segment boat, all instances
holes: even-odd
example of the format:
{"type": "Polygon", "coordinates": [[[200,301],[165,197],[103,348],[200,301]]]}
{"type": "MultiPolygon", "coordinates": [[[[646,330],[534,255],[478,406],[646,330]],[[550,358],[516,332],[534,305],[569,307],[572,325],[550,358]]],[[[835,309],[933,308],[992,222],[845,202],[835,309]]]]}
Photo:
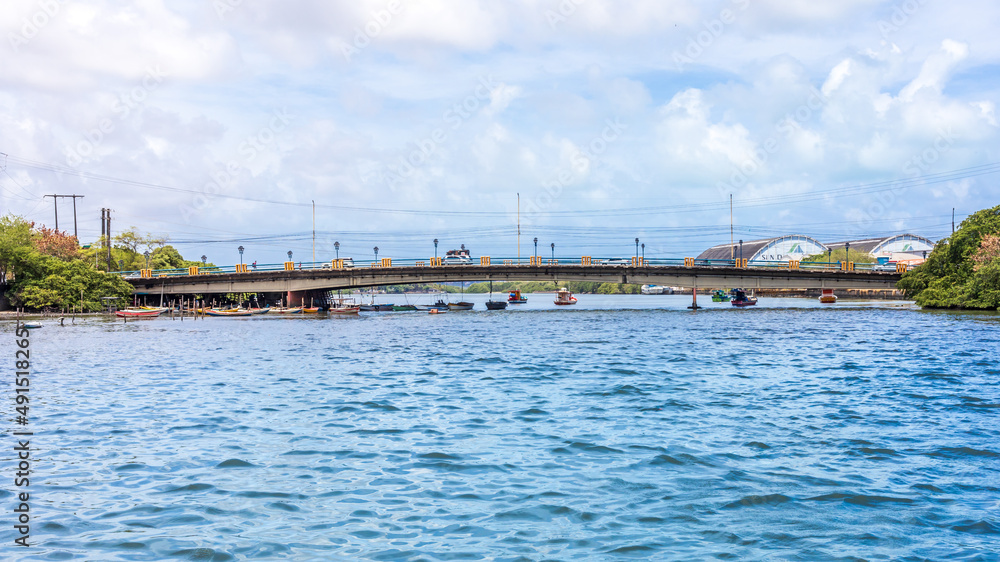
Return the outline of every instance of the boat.
{"type": "Polygon", "coordinates": [[[641,294],[646,295],[658,295],[673,294],[673,289],[668,286],[655,285],[651,284],[642,285],[640,290],[641,294]]]}
{"type": "Polygon", "coordinates": [[[489,299],[486,303],[487,310],[502,310],[507,308],[509,302],[503,301],[494,301],[492,297],[493,289],[493,283],[494,282],[490,281],[490,294],[489,299]]]}
{"type": "Polygon", "coordinates": [[[321,310],[320,309],[319,307],[306,307],[302,309],[302,313],[317,313],[321,310]]]}
{"type": "Polygon", "coordinates": [[[245,309],[235,310],[228,310],[226,311],[209,309],[205,311],[205,315],[212,316],[223,316],[240,317],[251,316],[254,314],[249,310],[245,309]]]}
{"type": "Polygon", "coordinates": [[[127,318],[150,318],[159,316],[168,310],[167,308],[148,310],[150,309],[130,308],[116,311],[116,316],[127,318]]]}
{"type": "Polygon", "coordinates": [[[448,312],[448,308],[431,308],[427,311],[431,314],[440,314],[448,312]]]}
{"type": "Polygon", "coordinates": [[[425,310],[438,309],[448,311],[449,305],[442,298],[438,298],[438,299],[434,304],[430,305],[417,305],[417,310],[425,310]]]}
{"type": "Polygon", "coordinates": [[[21,328],[30,329],[28,330],[35,329],[39,329],[43,327],[41,324],[34,324],[24,323],[20,325],[21,328]]]}
{"type": "Polygon", "coordinates": [[[457,303],[448,303],[447,306],[449,310],[455,311],[459,311],[472,310],[474,307],[474,303],[469,302],[465,301],[461,301],[457,303]]]}
{"type": "Polygon", "coordinates": [[[394,310],[394,305],[390,304],[375,304],[373,303],[365,305],[366,304],[359,305],[361,311],[377,312],[382,311],[390,311],[394,310]]]}
{"type": "Polygon", "coordinates": [[[732,306],[741,307],[753,306],[757,304],[757,299],[754,295],[748,297],[744,289],[734,289],[733,291],[734,295],[731,302],[732,306]]]}
{"type": "Polygon", "coordinates": [[[731,298],[729,294],[722,290],[715,290],[712,294],[712,302],[729,302],[731,298]]]}
{"type": "Polygon", "coordinates": [[[277,314],[298,314],[302,313],[302,307],[271,307],[270,311],[277,314]]]}
{"type": "Polygon", "coordinates": [[[507,301],[510,304],[523,304],[527,302],[527,298],[522,295],[519,289],[515,289],[509,293],[507,301]]]}
{"type": "Polygon", "coordinates": [[[358,314],[361,309],[360,306],[338,305],[333,305],[329,310],[329,314],[343,315],[358,314]]]}
{"type": "Polygon", "coordinates": [[[402,311],[416,311],[417,307],[414,305],[405,304],[407,305],[392,305],[392,310],[397,312],[402,311]]]}
{"type": "Polygon", "coordinates": [[[252,315],[261,315],[266,314],[271,311],[270,307],[265,307],[267,308],[253,308],[249,309],[252,315]]]}
{"type": "Polygon", "coordinates": [[[557,299],[553,302],[557,305],[572,305],[576,304],[578,299],[572,295],[572,293],[566,288],[561,288],[557,293],[557,299]]]}
{"type": "Polygon", "coordinates": [[[819,301],[822,303],[836,303],[837,299],[836,295],[834,293],[834,289],[823,289],[819,301]]]}

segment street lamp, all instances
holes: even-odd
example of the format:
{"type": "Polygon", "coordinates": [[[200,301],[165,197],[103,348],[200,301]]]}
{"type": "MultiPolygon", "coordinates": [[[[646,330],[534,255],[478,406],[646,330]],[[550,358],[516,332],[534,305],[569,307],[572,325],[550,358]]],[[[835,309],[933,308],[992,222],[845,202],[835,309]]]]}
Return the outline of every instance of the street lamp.
{"type": "Polygon", "coordinates": [[[850,243],[846,241],[845,246],[845,262],[850,262],[849,255],[849,251],[850,243]]]}
{"type": "Polygon", "coordinates": [[[120,259],[119,262],[120,269],[118,270],[123,271],[124,269],[124,260],[120,259]]]}
{"type": "Polygon", "coordinates": [[[538,243],[538,239],[536,236],[534,239],[534,254],[537,259],[538,252],[537,247],[538,243]]]}
{"type": "Polygon", "coordinates": [[[243,246],[239,246],[238,249],[239,255],[240,253],[240,263],[242,266],[243,262],[243,258],[244,248],[243,246]]]}
{"type": "Polygon", "coordinates": [[[434,257],[437,258],[438,248],[439,241],[436,237],[433,241],[435,252],[434,257]]]}
{"type": "Polygon", "coordinates": [[[146,269],[149,269],[149,259],[150,253],[148,250],[144,252],[144,254],[146,262],[146,269]]]}
{"type": "Polygon", "coordinates": [[[377,262],[378,258],[378,253],[379,249],[376,245],[374,248],[375,261],[376,260],[377,262]]]}
{"type": "Polygon", "coordinates": [[[290,249],[287,253],[288,259],[288,261],[292,261],[292,257],[293,253],[290,249]]]}
{"type": "Polygon", "coordinates": [[[641,245],[642,255],[642,259],[644,262],[644,253],[645,243],[642,243],[641,245]]]}
{"type": "Polygon", "coordinates": [[[828,248],[828,266],[832,264],[832,248],[828,248]]]}
{"type": "Polygon", "coordinates": [[[739,258],[741,261],[741,267],[742,265],[742,261],[743,257],[742,250],[742,246],[743,242],[741,238],[739,241],[739,258]]]}
{"type": "Polygon", "coordinates": [[[552,256],[552,260],[554,260],[554,246],[555,246],[554,242],[549,246],[551,246],[552,256]]]}
{"type": "Polygon", "coordinates": [[[635,254],[637,258],[639,255],[639,247],[638,249],[639,242],[639,238],[637,237],[635,238],[636,250],[635,254]]]}
{"type": "Polygon", "coordinates": [[[207,264],[207,257],[206,255],[202,255],[201,258],[203,265],[207,264]]]}
{"type": "Polygon", "coordinates": [[[340,245],[339,241],[336,241],[334,244],[335,249],[336,253],[336,259],[340,260],[339,259],[339,251],[340,245]]]}

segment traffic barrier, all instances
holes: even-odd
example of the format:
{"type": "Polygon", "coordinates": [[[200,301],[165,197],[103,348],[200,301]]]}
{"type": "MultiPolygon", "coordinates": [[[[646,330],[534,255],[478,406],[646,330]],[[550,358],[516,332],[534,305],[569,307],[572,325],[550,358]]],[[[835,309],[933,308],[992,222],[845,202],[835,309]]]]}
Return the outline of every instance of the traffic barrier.
{"type": "Polygon", "coordinates": [[[504,260],[504,265],[506,266],[510,266],[514,265],[514,260],[504,260]]]}
{"type": "Polygon", "coordinates": [[[491,261],[489,256],[481,256],[480,261],[480,265],[483,266],[489,266],[491,261]]]}
{"type": "Polygon", "coordinates": [[[790,270],[797,270],[799,269],[800,261],[795,260],[791,260],[788,262],[788,266],[790,270]]]}
{"type": "Polygon", "coordinates": [[[748,267],[748,259],[746,258],[737,258],[735,261],[735,266],[736,268],[745,269],[748,267]]]}
{"type": "Polygon", "coordinates": [[[335,260],[331,260],[331,265],[333,269],[343,269],[343,260],[341,259],[333,259],[335,260]]]}
{"type": "Polygon", "coordinates": [[[687,267],[692,267],[694,266],[695,258],[691,257],[685,257],[684,260],[684,266],[687,267]]]}
{"type": "Polygon", "coordinates": [[[246,264],[237,264],[235,267],[235,272],[238,273],[248,273],[249,271],[249,266],[246,264]]]}
{"type": "Polygon", "coordinates": [[[144,269],[140,270],[140,277],[143,278],[151,278],[152,276],[152,270],[150,269],[144,269]]]}
{"type": "Polygon", "coordinates": [[[425,262],[423,261],[416,261],[415,263],[416,267],[423,267],[425,266],[425,262]]]}
{"type": "Polygon", "coordinates": [[[435,266],[442,266],[442,264],[443,258],[437,257],[432,257],[434,258],[430,258],[430,264],[432,267],[435,266]]]}
{"type": "Polygon", "coordinates": [[[391,258],[382,258],[381,261],[381,267],[385,267],[387,268],[392,267],[391,262],[391,258]]]}
{"type": "Polygon", "coordinates": [[[188,269],[188,275],[198,275],[198,269],[200,269],[196,266],[190,266],[188,269]]]}
{"type": "MultiPolygon", "coordinates": [[[[548,262],[549,265],[556,265],[558,264],[558,260],[556,259],[549,259],[548,262]]],[[[539,261],[541,261],[540,259],[539,261]]]]}
{"type": "Polygon", "coordinates": [[[587,266],[591,265],[592,260],[591,256],[584,256],[582,257],[581,258],[581,265],[587,266]]]}
{"type": "Polygon", "coordinates": [[[284,270],[286,271],[290,271],[294,270],[294,262],[289,261],[285,261],[287,262],[284,262],[284,270]]]}
{"type": "Polygon", "coordinates": [[[541,262],[538,256],[531,256],[528,264],[532,266],[541,265],[541,262]]]}
{"type": "Polygon", "coordinates": [[[896,266],[896,272],[899,273],[905,273],[906,271],[906,264],[902,263],[897,263],[896,266]]]}

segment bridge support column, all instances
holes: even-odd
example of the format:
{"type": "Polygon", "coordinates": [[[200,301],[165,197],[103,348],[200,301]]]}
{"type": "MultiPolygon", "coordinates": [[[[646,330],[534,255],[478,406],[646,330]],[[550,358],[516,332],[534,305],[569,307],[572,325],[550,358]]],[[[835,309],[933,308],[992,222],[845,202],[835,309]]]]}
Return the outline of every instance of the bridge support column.
{"type": "Polygon", "coordinates": [[[692,310],[696,310],[700,308],[697,304],[697,283],[695,283],[692,292],[692,305],[687,308],[692,310]]]}

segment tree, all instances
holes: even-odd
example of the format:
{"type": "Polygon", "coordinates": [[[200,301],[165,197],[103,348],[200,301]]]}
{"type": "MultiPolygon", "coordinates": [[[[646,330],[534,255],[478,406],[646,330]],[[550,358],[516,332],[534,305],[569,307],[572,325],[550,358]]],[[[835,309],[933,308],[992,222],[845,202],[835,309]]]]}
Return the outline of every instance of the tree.
{"type": "Polygon", "coordinates": [[[992,208],[979,211],[966,218],[952,236],[939,242],[923,264],[904,274],[898,285],[921,306],[932,308],[1000,309],[1000,239],[1000,205],[992,208]]]}
{"type": "Polygon", "coordinates": [[[167,241],[166,237],[156,237],[149,233],[144,236],[140,234],[136,227],[131,227],[113,238],[113,242],[120,248],[127,250],[134,254],[141,254],[140,247],[144,248],[147,251],[153,252],[156,248],[162,247],[167,241]]]}
{"type": "Polygon", "coordinates": [[[0,218],[0,283],[6,284],[17,270],[30,259],[33,250],[31,246],[33,223],[15,215],[6,215],[0,218]]]}

